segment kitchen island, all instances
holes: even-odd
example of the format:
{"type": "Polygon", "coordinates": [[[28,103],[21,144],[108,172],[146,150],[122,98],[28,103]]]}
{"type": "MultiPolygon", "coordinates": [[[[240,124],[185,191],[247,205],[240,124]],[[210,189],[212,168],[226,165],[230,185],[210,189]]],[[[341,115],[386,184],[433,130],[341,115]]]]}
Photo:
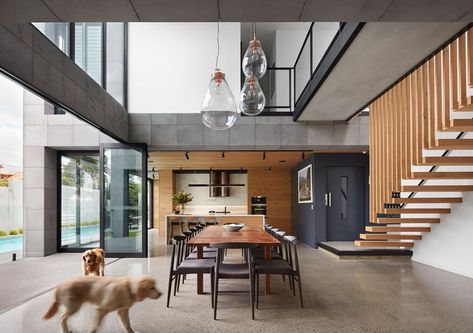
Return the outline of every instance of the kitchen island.
{"type": "Polygon", "coordinates": [[[193,224],[199,223],[204,224],[207,222],[212,222],[221,225],[227,223],[242,223],[248,226],[255,226],[264,228],[265,219],[265,215],[254,215],[238,213],[229,213],[225,214],[217,213],[209,213],[205,214],[170,214],[166,215],[165,231],[166,239],[170,240],[172,231],[175,235],[178,228],[183,231],[187,229],[188,223],[193,224]],[[171,229],[171,222],[179,225],[172,228],[171,229]]]}

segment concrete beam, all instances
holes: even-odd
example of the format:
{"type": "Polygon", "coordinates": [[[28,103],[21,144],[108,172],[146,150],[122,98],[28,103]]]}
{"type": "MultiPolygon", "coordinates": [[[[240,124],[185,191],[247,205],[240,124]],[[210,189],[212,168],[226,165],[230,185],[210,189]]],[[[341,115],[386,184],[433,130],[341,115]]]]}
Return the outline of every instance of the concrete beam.
{"type": "Polygon", "coordinates": [[[128,141],[128,112],[97,83],[32,25],[28,23],[1,23],[0,28],[0,69],[11,77],[22,83],[25,87],[51,102],[63,107],[86,122],[94,126],[119,141],[128,141]]]}

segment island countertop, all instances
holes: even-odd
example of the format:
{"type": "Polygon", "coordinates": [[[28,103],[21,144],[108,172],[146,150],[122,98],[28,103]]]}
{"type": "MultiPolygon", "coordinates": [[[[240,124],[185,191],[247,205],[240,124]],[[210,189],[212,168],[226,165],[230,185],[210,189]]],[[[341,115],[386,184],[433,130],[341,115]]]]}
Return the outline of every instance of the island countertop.
{"type": "Polygon", "coordinates": [[[227,216],[236,217],[252,217],[250,216],[259,217],[263,217],[266,215],[259,214],[255,214],[235,213],[226,213],[228,214],[220,213],[205,213],[197,214],[193,213],[195,214],[168,214],[164,216],[169,217],[181,217],[185,218],[186,217],[223,217],[227,216]]]}

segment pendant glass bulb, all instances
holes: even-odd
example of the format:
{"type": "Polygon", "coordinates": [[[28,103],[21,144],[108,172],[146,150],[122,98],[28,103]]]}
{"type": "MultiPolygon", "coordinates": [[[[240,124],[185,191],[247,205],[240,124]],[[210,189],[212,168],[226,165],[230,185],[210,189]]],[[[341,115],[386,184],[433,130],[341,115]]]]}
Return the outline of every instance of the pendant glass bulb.
{"type": "Polygon", "coordinates": [[[214,130],[224,130],[232,127],[236,120],[237,114],[237,110],[233,95],[225,79],[225,74],[219,70],[217,70],[212,74],[209,86],[204,98],[201,109],[202,119],[204,125],[214,130]]]}
{"type": "Polygon", "coordinates": [[[240,108],[242,112],[246,115],[250,116],[254,116],[260,114],[264,110],[265,104],[265,96],[259,84],[257,79],[254,77],[246,77],[241,93],[240,102],[240,108]]]}
{"type": "Polygon", "coordinates": [[[248,48],[243,58],[242,63],[242,69],[245,76],[249,77],[253,76],[259,79],[264,76],[267,68],[267,60],[264,52],[261,45],[260,41],[255,38],[249,42],[248,48]]]}

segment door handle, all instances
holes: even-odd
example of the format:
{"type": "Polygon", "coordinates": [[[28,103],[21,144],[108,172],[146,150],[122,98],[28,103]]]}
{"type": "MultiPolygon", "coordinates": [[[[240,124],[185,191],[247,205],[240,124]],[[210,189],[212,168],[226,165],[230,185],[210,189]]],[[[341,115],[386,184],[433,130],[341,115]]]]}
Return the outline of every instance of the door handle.
{"type": "Polygon", "coordinates": [[[325,193],[325,197],[324,199],[326,208],[327,207],[331,207],[332,203],[332,193],[328,192],[329,193],[325,193]]]}

